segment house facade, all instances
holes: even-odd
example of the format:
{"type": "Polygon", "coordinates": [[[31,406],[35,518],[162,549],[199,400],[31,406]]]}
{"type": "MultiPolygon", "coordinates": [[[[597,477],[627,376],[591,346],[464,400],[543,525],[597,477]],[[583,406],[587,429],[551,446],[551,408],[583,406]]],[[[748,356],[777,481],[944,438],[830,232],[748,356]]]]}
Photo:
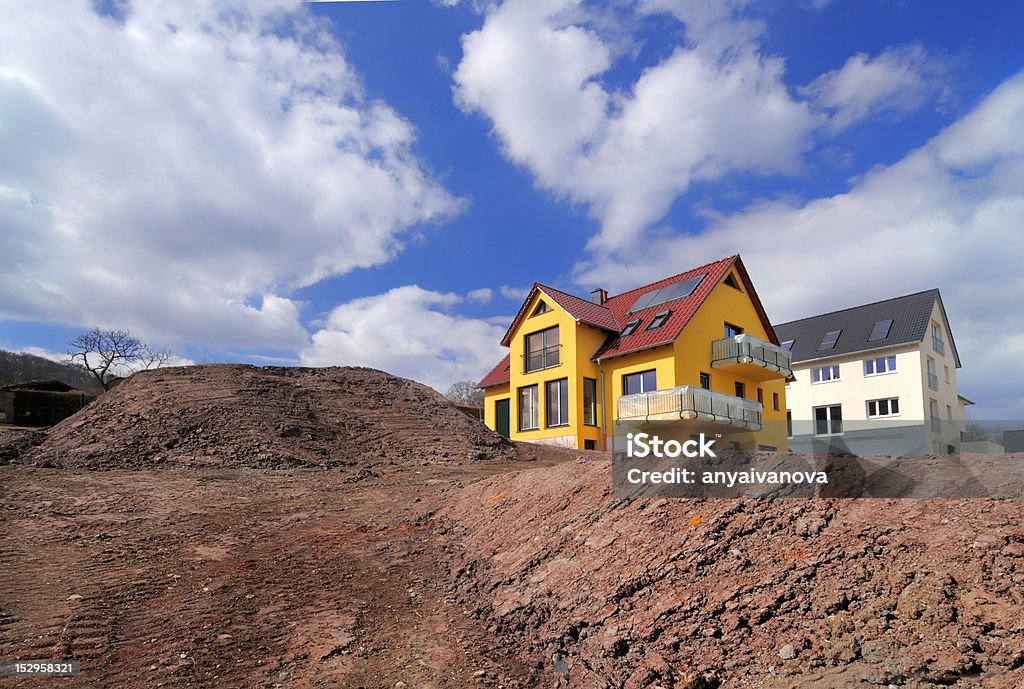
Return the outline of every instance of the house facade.
{"type": "Polygon", "coordinates": [[[790,356],[781,347],[739,256],[732,256],[614,296],[596,289],[589,300],[535,283],[501,342],[510,352],[478,385],[485,391],[485,424],[513,440],[549,443],[582,449],[607,449],[617,421],[643,422],[682,420],[713,433],[716,429],[729,430],[741,449],[786,449],[784,380],[790,375],[790,356]]]}
{"type": "Polygon", "coordinates": [[[959,453],[965,399],[957,393],[957,377],[960,361],[938,289],[933,289],[774,326],[781,343],[792,355],[793,378],[787,385],[787,420],[790,449],[800,452],[846,451],[861,455],[911,455],[959,453]]]}

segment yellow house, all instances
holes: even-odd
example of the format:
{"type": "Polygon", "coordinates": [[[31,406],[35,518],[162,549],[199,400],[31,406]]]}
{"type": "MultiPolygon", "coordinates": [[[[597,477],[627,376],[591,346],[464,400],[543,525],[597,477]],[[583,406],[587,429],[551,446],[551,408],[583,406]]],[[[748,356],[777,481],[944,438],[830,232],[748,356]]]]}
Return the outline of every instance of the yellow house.
{"type": "Polygon", "coordinates": [[[603,290],[595,290],[589,300],[535,283],[501,342],[510,352],[478,385],[485,391],[485,424],[513,440],[550,443],[583,449],[606,449],[616,421],[686,420],[709,430],[735,431],[728,436],[741,439],[734,446],[745,450],[786,449],[785,379],[792,375],[789,352],[781,347],[739,256],[731,256],[611,297],[603,290]]]}

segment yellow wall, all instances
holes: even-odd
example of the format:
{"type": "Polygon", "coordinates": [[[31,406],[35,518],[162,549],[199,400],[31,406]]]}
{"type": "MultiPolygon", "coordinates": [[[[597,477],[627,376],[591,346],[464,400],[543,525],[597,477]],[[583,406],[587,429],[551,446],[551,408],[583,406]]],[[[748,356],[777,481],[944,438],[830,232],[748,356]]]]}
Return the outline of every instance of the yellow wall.
{"type": "Polygon", "coordinates": [[[507,383],[484,389],[484,422],[487,427],[493,430],[497,430],[497,426],[495,412],[495,403],[501,399],[508,399],[510,396],[510,385],[507,383]]]}

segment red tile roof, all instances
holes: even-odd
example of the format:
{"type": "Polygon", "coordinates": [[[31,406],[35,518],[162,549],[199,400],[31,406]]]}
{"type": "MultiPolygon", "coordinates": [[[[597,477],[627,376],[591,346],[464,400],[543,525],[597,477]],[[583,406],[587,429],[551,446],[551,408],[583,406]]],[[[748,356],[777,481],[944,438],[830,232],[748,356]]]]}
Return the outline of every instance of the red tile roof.
{"type": "MultiPolygon", "coordinates": [[[[603,359],[674,342],[712,291],[734,265],[747,290],[771,341],[779,344],[739,255],[734,255],[689,270],[608,298],[603,305],[536,283],[534,285],[500,344],[508,346],[512,335],[521,320],[526,317],[526,311],[535,293],[540,290],[577,320],[608,331],[609,337],[590,358],[594,360],[603,359]],[[630,309],[639,297],[649,292],[704,274],[704,278],[690,296],[630,313],[630,309]],[[672,313],[662,326],[653,330],[646,330],[655,314],[668,309],[672,313]],[[642,320],[632,335],[621,337],[617,336],[626,323],[637,318],[642,320]]],[[[508,356],[481,381],[479,388],[488,387],[509,381],[508,356]]]]}
{"type": "Polygon", "coordinates": [[[506,355],[477,385],[478,388],[486,388],[510,382],[510,355],[506,355]]]}
{"type": "Polygon", "coordinates": [[[620,330],[627,322],[639,318],[641,322],[633,334],[625,337],[610,336],[591,358],[597,360],[674,342],[713,289],[737,260],[739,256],[731,256],[611,297],[605,302],[605,306],[614,314],[620,330]],[[634,313],[628,312],[639,297],[654,290],[702,275],[706,275],[690,296],[663,304],[647,308],[634,313]],[[654,330],[646,330],[655,314],[670,309],[671,315],[661,327],[654,330]]]}

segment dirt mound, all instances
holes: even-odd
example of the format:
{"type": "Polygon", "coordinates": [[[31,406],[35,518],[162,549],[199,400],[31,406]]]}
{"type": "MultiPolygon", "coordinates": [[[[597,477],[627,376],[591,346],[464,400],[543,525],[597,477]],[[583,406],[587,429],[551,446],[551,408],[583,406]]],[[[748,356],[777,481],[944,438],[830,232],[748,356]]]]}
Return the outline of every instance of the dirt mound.
{"type": "MultiPolygon", "coordinates": [[[[517,646],[561,686],[641,688],[930,686],[1021,687],[1024,651],[1024,500],[927,500],[839,499],[618,501],[610,495],[609,461],[589,459],[487,479],[446,492],[433,519],[443,534],[456,590],[507,644],[517,646]]],[[[1024,461],[1021,455],[988,461],[1024,461]]]]}
{"type": "Polygon", "coordinates": [[[480,459],[512,459],[517,453],[511,444],[459,410],[432,389],[412,381],[367,368],[327,368],[257,367],[241,365],[205,365],[149,371],[137,374],[48,432],[44,441],[21,452],[18,461],[43,465],[100,469],[193,465],[240,466],[271,468],[298,466],[353,467],[364,473],[399,466],[465,462],[480,459]]]}

